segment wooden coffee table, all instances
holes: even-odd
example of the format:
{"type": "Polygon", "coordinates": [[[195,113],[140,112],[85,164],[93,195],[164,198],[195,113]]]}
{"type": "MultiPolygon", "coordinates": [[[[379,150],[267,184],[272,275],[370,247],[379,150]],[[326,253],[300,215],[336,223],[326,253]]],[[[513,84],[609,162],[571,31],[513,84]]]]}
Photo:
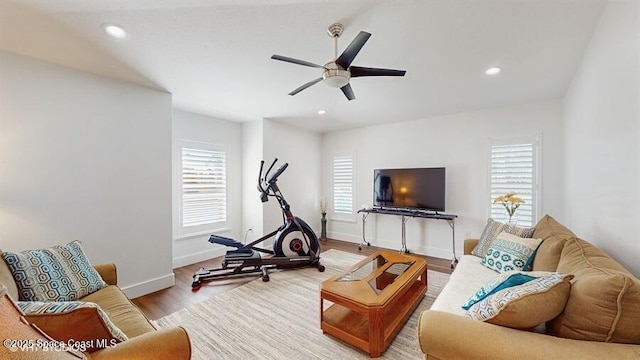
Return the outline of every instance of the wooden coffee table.
{"type": "Polygon", "coordinates": [[[388,347],[414,310],[423,298],[427,288],[427,261],[415,256],[387,251],[378,251],[342,272],[321,283],[320,315],[322,333],[327,333],[368,353],[372,357],[379,357],[388,347]],[[324,310],[325,300],[333,303],[324,310]]]}

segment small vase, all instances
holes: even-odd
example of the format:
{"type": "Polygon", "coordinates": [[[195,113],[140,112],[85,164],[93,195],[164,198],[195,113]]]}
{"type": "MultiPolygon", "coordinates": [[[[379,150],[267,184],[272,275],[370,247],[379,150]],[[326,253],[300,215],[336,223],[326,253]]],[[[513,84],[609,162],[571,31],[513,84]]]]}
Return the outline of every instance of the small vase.
{"type": "Polygon", "coordinates": [[[326,217],[326,213],[322,213],[321,226],[321,231],[320,240],[327,240],[326,227],[327,221],[326,217]]]}
{"type": "Polygon", "coordinates": [[[507,225],[512,226],[516,226],[518,221],[518,218],[515,216],[511,216],[507,221],[507,225]]]}

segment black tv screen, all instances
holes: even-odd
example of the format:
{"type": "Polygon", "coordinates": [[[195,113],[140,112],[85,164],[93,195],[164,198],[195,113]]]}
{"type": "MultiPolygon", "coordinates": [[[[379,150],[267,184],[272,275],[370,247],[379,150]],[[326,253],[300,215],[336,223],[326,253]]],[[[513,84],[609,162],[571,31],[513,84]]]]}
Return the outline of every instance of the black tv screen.
{"type": "Polygon", "coordinates": [[[445,184],[446,180],[444,167],[437,168],[386,169],[378,169],[374,170],[374,194],[373,204],[376,207],[387,208],[400,208],[430,210],[445,212],[445,184]]]}

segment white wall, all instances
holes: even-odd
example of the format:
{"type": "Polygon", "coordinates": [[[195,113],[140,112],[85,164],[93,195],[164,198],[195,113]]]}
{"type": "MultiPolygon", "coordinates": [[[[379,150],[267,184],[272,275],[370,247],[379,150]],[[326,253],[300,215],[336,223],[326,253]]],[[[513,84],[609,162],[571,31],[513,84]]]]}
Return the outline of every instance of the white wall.
{"type": "Polygon", "coordinates": [[[618,260],[636,275],[640,275],[640,179],[639,116],[640,78],[638,68],[640,64],[640,21],[638,1],[611,1],[606,7],[565,98],[566,193],[564,197],[570,228],[579,236],[597,245],[618,260]]]}
{"type": "MultiPolygon", "coordinates": [[[[372,205],[373,181],[373,169],[378,168],[446,167],[447,177],[446,212],[458,215],[456,222],[456,241],[457,255],[462,252],[463,240],[467,237],[479,237],[486,222],[489,206],[488,178],[489,138],[507,137],[540,134],[542,142],[542,155],[541,183],[542,189],[541,214],[549,213],[559,218],[564,217],[561,196],[563,192],[562,169],[563,152],[562,139],[562,105],[559,100],[541,103],[472,112],[325,134],[322,145],[323,171],[322,193],[332,196],[331,163],[333,154],[346,151],[356,152],[356,208],[372,205]]],[[[443,258],[452,258],[452,235],[450,227],[443,221],[420,219],[410,219],[407,224],[407,241],[410,251],[443,258]]],[[[370,215],[367,220],[366,237],[374,245],[399,250],[401,242],[401,221],[398,216],[370,215]]],[[[328,225],[328,235],[332,238],[356,242],[361,242],[362,226],[359,217],[353,216],[350,221],[337,221],[332,214],[328,225]]]]}
{"type": "Polygon", "coordinates": [[[209,236],[214,232],[207,232],[203,234],[184,236],[178,236],[179,216],[176,205],[179,204],[180,188],[180,181],[179,166],[181,159],[178,141],[194,141],[223,146],[227,153],[227,224],[223,231],[216,231],[215,234],[233,238],[239,239],[242,233],[242,188],[242,123],[216,119],[211,117],[173,109],[173,173],[174,177],[173,186],[173,197],[174,201],[173,216],[173,234],[174,238],[173,251],[173,268],[180,267],[214,257],[224,255],[226,248],[220,245],[208,243],[209,236]]]}
{"type": "MultiPolygon", "coordinates": [[[[293,214],[305,220],[319,235],[320,229],[320,218],[319,201],[321,185],[321,134],[293,127],[266,119],[263,126],[264,159],[269,164],[275,157],[279,159],[278,164],[289,163],[289,167],[278,180],[278,185],[291,207],[293,214]]],[[[282,224],[282,214],[275,199],[271,199],[268,203],[264,204],[264,232],[273,231],[282,224]]]]}
{"type": "Polygon", "coordinates": [[[263,120],[255,120],[243,123],[242,130],[243,166],[243,189],[242,193],[243,215],[243,241],[246,233],[248,241],[259,238],[265,233],[263,229],[263,207],[259,197],[260,194],[257,189],[259,172],[259,165],[261,160],[263,160],[263,120]]]}
{"type": "Polygon", "coordinates": [[[119,283],[128,295],[133,297],[173,285],[171,254],[171,95],[24,57],[0,50],[0,249],[14,251],[47,247],[80,239],[92,263],[114,262],[118,267],[119,283]]]}

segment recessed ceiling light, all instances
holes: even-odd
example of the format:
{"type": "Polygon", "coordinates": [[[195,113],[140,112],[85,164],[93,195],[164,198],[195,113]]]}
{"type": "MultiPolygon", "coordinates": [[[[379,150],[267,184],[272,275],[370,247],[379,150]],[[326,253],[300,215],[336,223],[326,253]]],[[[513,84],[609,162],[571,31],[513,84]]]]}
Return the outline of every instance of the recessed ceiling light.
{"type": "Polygon", "coordinates": [[[125,30],[121,27],[117,25],[111,24],[103,24],[102,29],[109,35],[114,38],[121,39],[127,38],[127,34],[125,30]]]}
{"type": "Polygon", "coordinates": [[[318,113],[319,115],[323,115],[326,114],[326,110],[319,110],[318,113]]]}
{"type": "Polygon", "coordinates": [[[494,75],[498,74],[501,70],[500,68],[496,67],[492,67],[488,69],[484,72],[488,75],[494,75]]]}

